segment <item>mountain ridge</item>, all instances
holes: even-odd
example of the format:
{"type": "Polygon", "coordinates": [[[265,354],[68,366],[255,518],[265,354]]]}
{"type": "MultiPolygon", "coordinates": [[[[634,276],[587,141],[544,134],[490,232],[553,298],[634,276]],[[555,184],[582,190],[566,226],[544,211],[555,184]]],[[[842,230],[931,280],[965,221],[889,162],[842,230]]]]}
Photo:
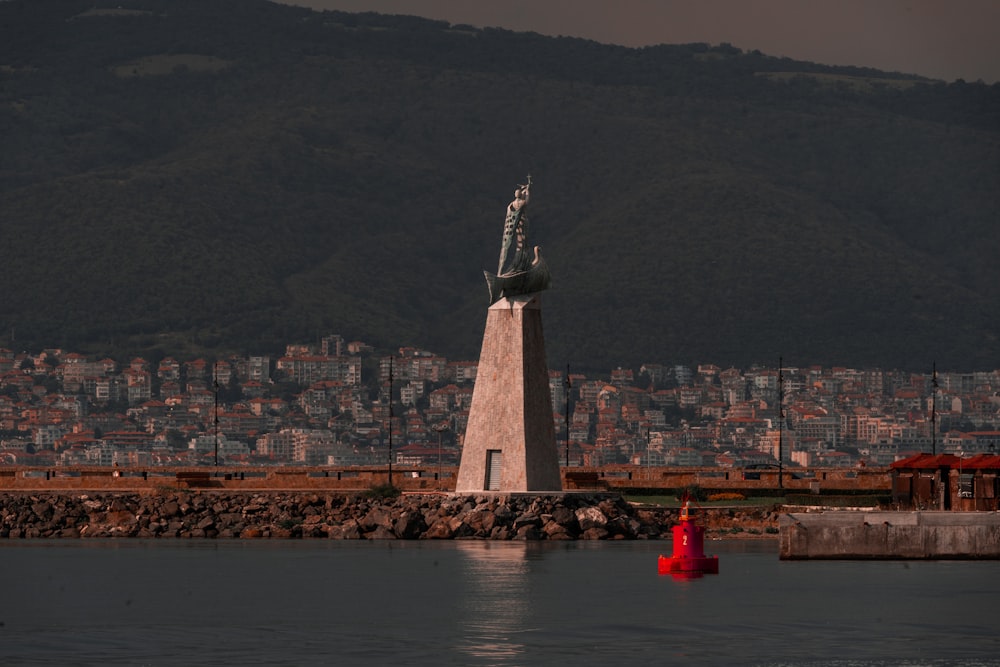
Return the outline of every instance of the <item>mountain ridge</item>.
{"type": "Polygon", "coordinates": [[[505,207],[516,183],[533,174],[530,242],[542,246],[553,273],[553,288],[542,296],[550,364],[597,368],[667,361],[749,366],[783,357],[791,363],[923,368],[933,361],[956,368],[999,367],[998,330],[1000,187],[1000,86],[937,83],[858,68],[832,68],[707,45],[670,45],[637,49],[405,17],[319,12],[264,2],[132,0],[94,13],[94,3],[59,0],[42,9],[16,0],[0,5],[0,131],[9,150],[0,159],[0,205],[9,241],[0,252],[7,276],[0,331],[16,331],[14,344],[167,354],[225,348],[256,352],[333,331],[387,348],[411,344],[463,359],[477,356],[488,300],[481,272],[495,263],[505,207]]]}

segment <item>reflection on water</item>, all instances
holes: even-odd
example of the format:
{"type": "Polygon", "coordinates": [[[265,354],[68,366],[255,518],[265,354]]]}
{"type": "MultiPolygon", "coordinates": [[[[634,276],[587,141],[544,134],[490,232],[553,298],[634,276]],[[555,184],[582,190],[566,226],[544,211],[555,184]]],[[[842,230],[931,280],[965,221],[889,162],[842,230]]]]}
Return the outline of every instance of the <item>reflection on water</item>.
{"type": "Polygon", "coordinates": [[[525,652],[525,645],[517,638],[529,630],[531,615],[528,581],[529,564],[527,543],[459,542],[454,543],[459,553],[462,575],[458,578],[464,585],[459,603],[462,612],[461,617],[458,650],[476,658],[492,658],[498,665],[515,660],[525,652]]]}
{"type": "Polygon", "coordinates": [[[665,550],[662,542],[327,541],[20,541],[0,540],[0,665],[202,666],[225,665],[386,665],[572,665],[576,667],[667,664],[855,667],[922,666],[929,667],[1000,667],[1000,643],[994,611],[1000,598],[1000,562],[779,561],[776,541],[713,543],[721,563],[720,575],[681,581],[658,575],[656,557],[665,550]]]}

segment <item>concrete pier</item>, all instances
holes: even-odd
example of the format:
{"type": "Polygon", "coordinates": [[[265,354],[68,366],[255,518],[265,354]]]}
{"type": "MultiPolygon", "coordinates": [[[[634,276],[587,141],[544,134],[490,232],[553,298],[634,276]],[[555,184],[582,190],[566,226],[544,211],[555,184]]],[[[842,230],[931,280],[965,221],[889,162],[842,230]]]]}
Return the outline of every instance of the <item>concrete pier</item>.
{"type": "Polygon", "coordinates": [[[790,513],[779,516],[780,559],[1000,559],[1000,512],[955,512],[933,511],[910,512],[852,511],[828,511],[824,512],[790,513]]]}

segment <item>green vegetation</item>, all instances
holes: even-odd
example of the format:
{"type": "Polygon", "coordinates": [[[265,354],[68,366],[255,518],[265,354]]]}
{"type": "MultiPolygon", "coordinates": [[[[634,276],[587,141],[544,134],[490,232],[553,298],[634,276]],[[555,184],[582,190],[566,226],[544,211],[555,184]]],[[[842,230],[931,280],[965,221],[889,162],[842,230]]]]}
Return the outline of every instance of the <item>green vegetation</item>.
{"type": "Polygon", "coordinates": [[[163,75],[178,73],[187,70],[192,71],[219,72],[231,64],[226,61],[215,57],[186,54],[161,54],[144,58],[111,68],[115,75],[121,77],[163,75]]]}
{"type": "Polygon", "coordinates": [[[399,488],[387,483],[373,486],[362,494],[363,497],[376,500],[384,500],[396,498],[402,493],[399,488]]]}
{"type": "Polygon", "coordinates": [[[695,502],[702,502],[708,500],[708,494],[703,488],[696,484],[691,484],[680,491],[679,495],[680,499],[688,499],[695,502]]]}
{"type": "Polygon", "coordinates": [[[725,501],[741,501],[746,499],[745,495],[741,493],[731,492],[710,493],[705,500],[716,502],[725,501]]]}
{"type": "MultiPolygon", "coordinates": [[[[831,507],[873,507],[888,506],[891,501],[891,494],[862,493],[831,495],[825,494],[789,493],[784,496],[749,496],[740,498],[730,497],[742,495],[726,493],[698,494],[705,499],[699,500],[692,496],[692,504],[701,507],[768,507],[776,505],[820,506],[831,507]]],[[[681,508],[683,490],[670,494],[644,494],[634,490],[622,495],[627,501],[639,504],[681,508]]]]}
{"type": "Polygon", "coordinates": [[[478,30],[410,17],[320,12],[256,0],[122,0],[106,6],[88,0],[0,1],[0,196],[4,282],[0,345],[18,350],[55,346],[99,354],[188,357],[209,352],[272,352],[331,331],[381,347],[421,346],[451,357],[476,357],[487,297],[481,271],[495,262],[505,207],[515,184],[533,173],[532,241],[543,246],[554,276],[545,322],[550,364],[597,370],[652,361],[749,366],[754,363],[871,365],[926,370],[931,361],[956,370],[999,366],[1000,220],[1000,86],[936,82],[860,68],[832,68],[704,43],[636,49],[494,29],[478,30]]]}
{"type": "MultiPolygon", "coordinates": [[[[709,508],[714,507],[768,507],[786,502],[780,497],[750,497],[739,500],[709,500],[693,502],[693,506],[709,508]]],[[[635,493],[622,494],[624,499],[629,502],[646,505],[653,505],[670,508],[679,508],[683,505],[678,495],[646,495],[635,493]]]]}
{"type": "Polygon", "coordinates": [[[784,499],[785,504],[793,505],[836,507],[875,507],[888,506],[891,502],[891,494],[868,494],[823,495],[801,494],[790,494],[784,499]]]}

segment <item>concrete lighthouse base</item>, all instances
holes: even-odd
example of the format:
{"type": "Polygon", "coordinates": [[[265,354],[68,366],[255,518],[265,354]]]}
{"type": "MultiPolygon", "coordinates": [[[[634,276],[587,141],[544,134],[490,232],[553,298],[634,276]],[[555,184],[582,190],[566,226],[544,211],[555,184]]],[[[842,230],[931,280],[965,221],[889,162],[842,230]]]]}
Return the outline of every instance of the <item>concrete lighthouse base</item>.
{"type": "Polygon", "coordinates": [[[503,298],[489,308],[456,487],[456,493],[489,491],[506,492],[562,491],[542,324],[540,300],[537,293],[503,298]]]}

